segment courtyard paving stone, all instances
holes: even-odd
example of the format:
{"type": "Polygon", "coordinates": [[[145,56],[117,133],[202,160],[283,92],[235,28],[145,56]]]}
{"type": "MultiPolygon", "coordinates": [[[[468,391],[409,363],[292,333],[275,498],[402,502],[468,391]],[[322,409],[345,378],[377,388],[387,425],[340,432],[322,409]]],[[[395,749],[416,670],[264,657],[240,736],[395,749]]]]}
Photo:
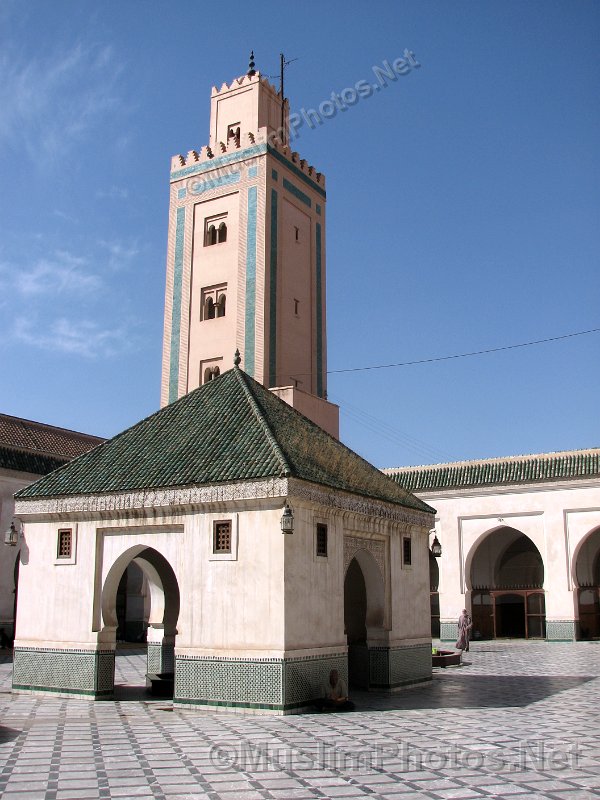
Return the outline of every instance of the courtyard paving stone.
{"type": "Polygon", "coordinates": [[[475,642],[460,668],[435,669],[432,682],[391,695],[355,692],[356,711],[351,714],[308,714],[279,717],[180,710],[167,700],[150,698],[144,691],[145,654],[141,651],[123,650],[116,658],[117,700],[100,702],[10,693],[11,658],[0,654],[0,796],[5,800],[110,800],[114,798],[240,800],[302,800],[345,798],[456,800],[518,798],[558,800],[590,800],[600,797],[600,643],[475,642]]]}

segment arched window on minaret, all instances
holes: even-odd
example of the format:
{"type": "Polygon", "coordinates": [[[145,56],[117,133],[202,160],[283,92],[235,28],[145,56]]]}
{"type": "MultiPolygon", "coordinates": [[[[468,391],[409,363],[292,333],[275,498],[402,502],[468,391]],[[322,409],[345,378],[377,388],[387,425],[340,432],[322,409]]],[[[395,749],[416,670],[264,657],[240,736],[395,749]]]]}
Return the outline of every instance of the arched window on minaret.
{"type": "Polygon", "coordinates": [[[227,136],[228,140],[234,138],[239,146],[240,138],[241,128],[239,123],[234,123],[229,125],[228,124],[227,136]]]}
{"type": "Polygon", "coordinates": [[[215,286],[204,287],[201,291],[200,304],[200,316],[201,320],[214,320],[215,318],[224,317],[226,312],[227,283],[223,283],[215,286]]]}
{"type": "Polygon", "coordinates": [[[227,227],[225,222],[221,222],[219,226],[218,233],[218,241],[219,243],[226,242],[227,238],[227,227]]]}
{"type": "Polygon", "coordinates": [[[219,377],[220,373],[220,369],[217,365],[212,367],[207,367],[204,372],[204,382],[205,384],[219,377]]]}
{"type": "Polygon", "coordinates": [[[213,245],[217,243],[217,231],[214,225],[210,225],[207,230],[206,239],[206,246],[213,245]]]}

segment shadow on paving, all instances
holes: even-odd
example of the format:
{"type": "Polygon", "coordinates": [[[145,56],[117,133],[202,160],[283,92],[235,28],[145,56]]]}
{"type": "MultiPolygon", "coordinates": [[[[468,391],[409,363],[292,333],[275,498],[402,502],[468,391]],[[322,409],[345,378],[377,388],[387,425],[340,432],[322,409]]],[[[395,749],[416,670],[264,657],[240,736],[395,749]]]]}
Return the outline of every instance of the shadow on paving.
{"type": "Polygon", "coordinates": [[[0,725],[0,744],[6,743],[14,740],[20,735],[21,731],[0,725]]]}
{"type": "MultiPolygon", "coordinates": [[[[448,668],[433,673],[431,683],[402,690],[395,693],[371,692],[353,690],[350,695],[356,706],[356,712],[362,712],[454,708],[458,709],[524,707],[578,687],[595,680],[595,676],[499,675],[469,675],[464,673],[462,668],[448,668]]],[[[144,663],[141,669],[134,664],[124,670],[117,670],[113,702],[140,703],[165,706],[164,710],[172,710],[172,698],[153,696],[145,687],[144,663]]],[[[117,650],[117,657],[145,655],[145,648],[135,647],[117,650]]],[[[12,729],[0,726],[0,743],[9,741],[17,735],[12,729]]],[[[12,652],[0,653],[0,664],[12,662],[12,652]]],[[[5,690],[0,694],[10,694],[10,683],[5,690]]]]}
{"type": "MultiPolygon", "coordinates": [[[[595,679],[593,677],[545,676],[457,676],[444,674],[443,676],[433,676],[433,682],[427,686],[411,688],[394,693],[355,691],[351,693],[357,712],[435,709],[444,708],[491,708],[524,707],[580,686],[595,679]]],[[[120,702],[140,702],[169,705],[171,699],[152,696],[143,686],[116,685],[114,700],[120,702]]]]}
{"type": "Polygon", "coordinates": [[[443,708],[491,708],[524,707],[565,691],[578,687],[594,679],[593,677],[565,676],[493,676],[446,674],[439,676],[434,673],[432,683],[426,686],[406,689],[394,694],[373,693],[356,691],[351,694],[358,711],[380,711],[432,709],[443,708]]]}
{"type": "Polygon", "coordinates": [[[153,696],[149,690],[143,685],[115,684],[114,691],[114,701],[123,702],[143,702],[160,703],[171,702],[173,697],[169,698],[157,696],[153,696]]]}

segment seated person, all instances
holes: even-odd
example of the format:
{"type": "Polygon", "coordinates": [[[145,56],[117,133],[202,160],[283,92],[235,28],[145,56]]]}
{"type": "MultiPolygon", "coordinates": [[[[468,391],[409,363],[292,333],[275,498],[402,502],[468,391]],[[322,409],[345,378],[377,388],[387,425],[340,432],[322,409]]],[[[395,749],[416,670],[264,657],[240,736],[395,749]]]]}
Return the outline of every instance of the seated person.
{"type": "Polygon", "coordinates": [[[329,676],[329,682],[323,688],[323,696],[315,701],[315,705],[318,711],[350,711],[354,710],[354,704],[348,698],[348,692],[344,680],[340,678],[338,670],[332,669],[329,676]]]}

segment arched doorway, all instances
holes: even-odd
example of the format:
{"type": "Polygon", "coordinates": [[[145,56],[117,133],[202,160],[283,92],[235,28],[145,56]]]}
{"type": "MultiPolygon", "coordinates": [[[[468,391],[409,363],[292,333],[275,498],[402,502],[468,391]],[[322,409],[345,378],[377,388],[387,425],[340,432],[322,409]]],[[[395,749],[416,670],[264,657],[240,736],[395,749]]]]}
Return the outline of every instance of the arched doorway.
{"type": "Polygon", "coordinates": [[[370,683],[370,667],[368,643],[370,630],[383,627],[384,607],[384,582],[378,564],[368,551],[360,549],[355,554],[348,565],[344,582],[344,619],[348,650],[348,675],[350,687],[368,690],[370,683]]]}
{"type": "Polygon", "coordinates": [[[115,645],[119,623],[119,589],[129,568],[134,564],[133,574],[139,577],[137,570],[141,571],[143,578],[142,582],[147,588],[147,619],[146,628],[147,650],[147,673],[154,675],[170,675],[174,673],[174,650],[177,620],[179,615],[180,603],[179,587],[174,571],[164,556],[152,548],[139,545],[129,549],[118,557],[107,573],[102,592],[103,641],[115,645]]]}
{"type": "Polygon", "coordinates": [[[600,527],[587,536],[578,551],[575,566],[575,573],[577,588],[578,624],[578,638],[583,640],[600,639],[600,527]]]}
{"type": "Polygon", "coordinates": [[[429,551],[430,596],[431,632],[432,638],[436,639],[440,638],[440,611],[439,588],[439,567],[437,558],[429,551]]]}
{"type": "Polygon", "coordinates": [[[473,621],[473,639],[506,638],[546,638],[545,624],[544,569],[541,554],[531,539],[518,530],[507,526],[502,526],[488,534],[477,547],[471,559],[470,570],[471,605],[473,621]]]}
{"type": "Polygon", "coordinates": [[[124,571],[117,591],[117,627],[116,636],[117,642],[140,643],[145,643],[147,639],[147,629],[150,609],[148,583],[142,568],[133,560],[124,571]]]}

